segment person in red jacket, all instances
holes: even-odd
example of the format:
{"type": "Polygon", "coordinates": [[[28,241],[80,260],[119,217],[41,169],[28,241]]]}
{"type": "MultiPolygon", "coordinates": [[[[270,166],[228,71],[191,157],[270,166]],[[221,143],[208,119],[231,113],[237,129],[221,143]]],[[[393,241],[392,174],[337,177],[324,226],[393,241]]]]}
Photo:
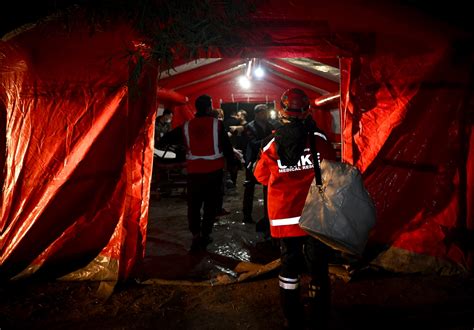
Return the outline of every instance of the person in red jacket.
{"type": "Polygon", "coordinates": [[[184,144],[186,148],[188,224],[193,237],[191,247],[192,252],[204,249],[212,240],[210,236],[215,220],[223,176],[223,171],[226,159],[229,166],[233,166],[237,161],[234,156],[233,148],[221,121],[214,117],[212,110],[212,98],[208,95],[201,95],[195,100],[196,113],[195,118],[174,129],[162,137],[160,142],[166,144],[184,144]],[[202,222],[201,218],[201,209],[203,209],[202,222]]]}
{"type": "Polygon", "coordinates": [[[328,270],[328,261],[331,249],[302,230],[298,224],[311,183],[314,177],[313,161],[309,145],[309,139],[314,139],[317,151],[322,159],[336,160],[335,152],[324,133],[317,128],[316,124],[309,114],[310,103],[306,94],[300,89],[295,88],[285,91],[281,98],[281,104],[280,114],[283,125],[277,128],[266,144],[262,144],[262,150],[254,171],[255,178],[263,185],[268,186],[268,199],[267,203],[271,237],[280,239],[281,259],[281,268],[279,276],[279,280],[281,303],[288,327],[292,329],[304,328],[305,320],[304,309],[300,294],[300,278],[303,270],[307,269],[311,277],[308,293],[311,314],[310,319],[311,327],[325,328],[329,319],[330,299],[330,282],[328,270]]]}

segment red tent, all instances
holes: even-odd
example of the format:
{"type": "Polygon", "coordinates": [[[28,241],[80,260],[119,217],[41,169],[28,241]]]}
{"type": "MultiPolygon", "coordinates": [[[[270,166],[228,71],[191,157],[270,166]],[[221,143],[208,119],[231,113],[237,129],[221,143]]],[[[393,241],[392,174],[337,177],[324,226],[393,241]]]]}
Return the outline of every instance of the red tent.
{"type": "MultiPolygon", "coordinates": [[[[129,79],[138,65],[131,53],[147,50],[146,39],[128,23],[109,22],[92,34],[80,10],[70,30],[57,16],[5,36],[0,43],[0,163],[3,168],[0,222],[0,278],[28,276],[35,273],[83,279],[118,280],[127,278],[144,253],[151,169],[153,127],[157,102],[174,107],[180,122],[192,116],[193,99],[204,92],[213,96],[215,102],[276,100],[284,89],[296,86],[304,89],[313,98],[340,93],[339,110],[343,160],[358,166],[375,201],[378,220],[368,246],[378,247],[373,263],[389,270],[412,272],[448,272],[472,269],[472,257],[473,195],[472,113],[468,112],[472,101],[472,53],[466,46],[470,36],[404,8],[335,1],[329,3],[264,1],[252,17],[254,24],[244,46],[231,53],[224,49],[211,49],[203,57],[216,59],[172,75],[160,74],[153,63],[144,66],[136,79],[129,79]],[[253,58],[262,61],[269,70],[268,80],[258,82],[250,92],[241,91],[234,81],[240,70],[253,58]],[[340,81],[336,82],[288,60],[305,58],[340,69],[340,81]]],[[[185,65],[185,60],[176,57],[176,66],[185,65]]],[[[326,117],[322,111],[314,116],[326,117]]]]}

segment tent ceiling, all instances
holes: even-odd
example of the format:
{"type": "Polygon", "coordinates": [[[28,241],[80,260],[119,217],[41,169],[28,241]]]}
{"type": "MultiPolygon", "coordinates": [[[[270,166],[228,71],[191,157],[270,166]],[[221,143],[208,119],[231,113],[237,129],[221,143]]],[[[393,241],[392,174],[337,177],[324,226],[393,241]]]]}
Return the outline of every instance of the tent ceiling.
{"type": "Polygon", "coordinates": [[[169,71],[163,72],[162,74],[162,78],[167,78],[178,74],[204,66],[215,62],[221,60],[220,58],[208,58],[206,59],[197,59],[178,66],[169,71]]]}
{"type": "Polygon", "coordinates": [[[303,69],[333,81],[339,83],[340,76],[340,72],[338,66],[338,62],[334,63],[331,65],[316,61],[311,59],[303,58],[289,58],[287,59],[282,59],[285,61],[303,69]]]}
{"type": "MultiPolygon", "coordinates": [[[[310,59],[306,58],[282,58],[284,59],[279,59],[307,71],[333,81],[335,82],[339,82],[339,76],[340,74],[338,66],[337,59],[330,62],[326,59],[324,59],[325,63],[310,59]],[[329,62],[330,64],[325,64],[329,62]]],[[[166,78],[210,64],[221,60],[221,58],[209,58],[205,59],[197,59],[178,66],[169,71],[162,73],[162,78],[166,78]]]]}
{"type": "Polygon", "coordinates": [[[258,63],[265,71],[265,76],[260,79],[253,78],[251,88],[247,91],[238,84],[239,77],[246,74],[251,59],[238,59],[213,58],[209,59],[199,59],[180,65],[169,71],[162,73],[158,83],[160,87],[175,91],[192,98],[196,93],[206,92],[208,90],[218,91],[221,98],[226,98],[221,95],[232,95],[233,99],[240,97],[246,99],[254,99],[273,98],[283,89],[293,86],[302,88],[312,93],[314,97],[334,93],[339,90],[339,71],[337,59],[326,59],[322,62],[306,58],[254,59],[254,63],[258,63]]]}

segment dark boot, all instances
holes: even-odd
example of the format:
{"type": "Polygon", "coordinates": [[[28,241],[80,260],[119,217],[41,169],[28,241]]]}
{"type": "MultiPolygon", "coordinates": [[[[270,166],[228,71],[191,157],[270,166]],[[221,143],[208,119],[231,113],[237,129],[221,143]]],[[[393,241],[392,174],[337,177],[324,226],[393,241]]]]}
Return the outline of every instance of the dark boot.
{"type": "Polygon", "coordinates": [[[212,238],[209,234],[203,234],[201,238],[201,243],[200,241],[201,247],[204,251],[211,242],[212,244],[213,239],[212,238]]]}
{"type": "Polygon", "coordinates": [[[329,329],[329,324],[331,308],[331,304],[330,289],[329,284],[320,285],[314,284],[310,284],[308,292],[309,298],[309,328],[314,330],[318,329],[329,329]]]}
{"type": "Polygon", "coordinates": [[[244,183],[244,189],[243,200],[242,211],[244,219],[242,220],[246,223],[254,223],[253,219],[252,218],[253,206],[254,192],[255,188],[255,184],[254,182],[250,180],[246,180],[244,183]]]}
{"type": "Polygon", "coordinates": [[[283,313],[285,317],[285,328],[293,330],[294,329],[304,329],[304,312],[302,303],[300,299],[300,289],[284,289],[280,287],[280,297],[282,309],[283,313]]]}
{"type": "Polygon", "coordinates": [[[196,253],[200,251],[202,247],[202,242],[201,235],[199,234],[194,234],[193,236],[192,243],[190,248],[190,252],[192,253],[196,253]]]}

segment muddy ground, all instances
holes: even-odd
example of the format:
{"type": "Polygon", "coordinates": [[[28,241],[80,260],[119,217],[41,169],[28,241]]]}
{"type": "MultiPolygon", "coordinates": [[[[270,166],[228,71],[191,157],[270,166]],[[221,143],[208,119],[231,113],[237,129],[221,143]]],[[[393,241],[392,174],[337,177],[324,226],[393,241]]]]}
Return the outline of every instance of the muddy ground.
{"type": "MultiPolygon", "coordinates": [[[[271,267],[253,277],[242,278],[236,268],[240,263],[256,265],[272,264],[278,254],[278,248],[272,240],[255,231],[254,226],[241,224],[240,206],[242,193],[240,186],[235,190],[227,190],[224,207],[232,213],[219,219],[214,232],[214,241],[205,253],[189,255],[190,235],[187,231],[185,219],[185,202],[180,189],[171,190],[171,194],[151,201],[146,257],[142,272],[126,283],[117,285],[112,295],[105,299],[98,295],[99,282],[32,281],[7,283],[0,286],[0,329],[242,329],[282,329],[283,317],[279,306],[278,285],[278,267],[271,267]],[[217,279],[228,278],[227,285],[217,279]]],[[[474,281],[472,276],[400,275],[361,265],[349,272],[343,273],[347,265],[343,263],[333,265],[332,283],[333,289],[330,329],[474,329],[474,281]]],[[[256,190],[254,218],[260,218],[262,204],[260,190],[256,190]]]]}
{"type": "MultiPolygon", "coordinates": [[[[36,283],[25,285],[13,285],[1,288],[0,324],[1,330],[8,329],[281,329],[283,318],[278,305],[278,284],[275,273],[249,282],[212,287],[177,285],[140,285],[129,283],[118,288],[108,300],[103,302],[96,298],[97,283],[63,282],[36,283]]],[[[434,276],[388,276],[365,277],[348,283],[338,280],[333,283],[333,310],[331,314],[331,329],[472,329],[474,325],[473,318],[473,282],[454,278],[442,278],[434,276]]]]}

